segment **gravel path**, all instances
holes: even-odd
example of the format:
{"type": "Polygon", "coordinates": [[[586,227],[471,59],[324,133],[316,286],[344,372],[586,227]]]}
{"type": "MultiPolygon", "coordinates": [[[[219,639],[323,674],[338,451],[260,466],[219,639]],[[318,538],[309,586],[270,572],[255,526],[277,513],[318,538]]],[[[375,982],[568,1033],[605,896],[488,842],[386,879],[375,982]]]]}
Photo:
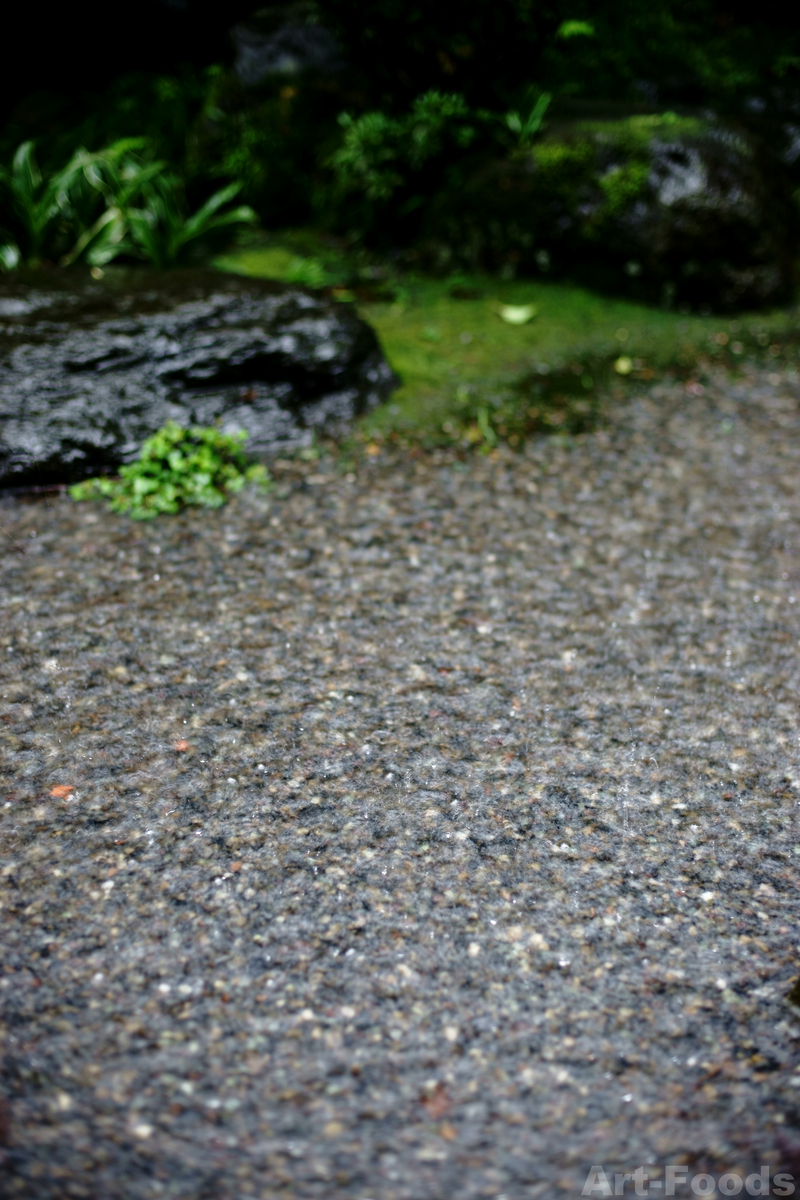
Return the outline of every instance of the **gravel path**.
{"type": "Polygon", "coordinates": [[[797,641],[800,637],[800,386],[796,378],[755,373],[738,382],[718,378],[701,396],[665,386],[616,402],[610,428],[566,447],[540,442],[524,455],[380,457],[344,480],[319,464],[278,464],[279,489],[268,498],[241,497],[227,509],[140,525],[67,500],[5,501],[0,694],[6,776],[0,797],[3,1090],[9,1101],[1,1195],[49,1200],[241,1200],[458,1200],[578,1196],[591,1163],[619,1172],[682,1162],[711,1174],[783,1166],[800,1177],[800,1014],[784,998],[799,970],[797,641]]]}

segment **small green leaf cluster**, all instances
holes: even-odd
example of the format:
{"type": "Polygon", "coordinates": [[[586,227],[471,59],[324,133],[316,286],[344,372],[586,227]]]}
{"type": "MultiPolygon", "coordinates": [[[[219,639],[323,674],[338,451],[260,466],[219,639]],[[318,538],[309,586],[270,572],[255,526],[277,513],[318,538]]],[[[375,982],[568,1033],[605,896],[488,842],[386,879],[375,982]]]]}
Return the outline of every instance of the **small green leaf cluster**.
{"type": "Polygon", "coordinates": [[[73,499],[80,501],[104,497],[110,499],[112,511],[130,514],[134,519],[149,519],[161,514],[174,514],[187,506],[220,507],[248,481],[267,489],[270,485],[269,475],[263,464],[248,465],[242,447],[246,434],[225,434],[215,427],[191,426],[185,429],[172,420],[144,443],[138,460],[121,468],[119,478],[95,478],[75,484],[68,490],[73,499]]]}

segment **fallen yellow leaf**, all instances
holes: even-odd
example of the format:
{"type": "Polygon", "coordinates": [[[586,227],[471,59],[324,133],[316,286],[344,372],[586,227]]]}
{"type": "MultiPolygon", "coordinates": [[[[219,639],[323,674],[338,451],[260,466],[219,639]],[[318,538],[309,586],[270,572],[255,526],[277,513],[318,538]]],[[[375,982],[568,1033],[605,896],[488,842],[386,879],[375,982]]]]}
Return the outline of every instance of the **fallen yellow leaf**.
{"type": "Polygon", "coordinates": [[[521,325],[530,321],[533,317],[537,315],[538,310],[536,306],[532,305],[498,305],[495,310],[501,318],[507,323],[514,325],[521,325]]]}

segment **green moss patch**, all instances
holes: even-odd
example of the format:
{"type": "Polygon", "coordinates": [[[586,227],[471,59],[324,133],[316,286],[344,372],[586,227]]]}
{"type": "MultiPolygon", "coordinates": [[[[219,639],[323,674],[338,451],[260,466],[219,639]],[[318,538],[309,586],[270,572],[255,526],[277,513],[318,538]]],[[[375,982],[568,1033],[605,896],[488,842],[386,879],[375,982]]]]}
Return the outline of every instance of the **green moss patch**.
{"type": "MultiPolygon", "coordinates": [[[[403,382],[390,401],[363,418],[359,427],[364,438],[457,442],[487,447],[502,439],[519,446],[533,433],[580,433],[602,418],[603,398],[610,386],[626,387],[665,372],[698,378],[715,363],[736,369],[751,355],[785,362],[796,359],[800,327],[795,310],[784,309],[733,318],[686,314],[599,295],[580,287],[535,280],[505,280],[486,274],[460,274],[438,279],[395,275],[383,265],[346,264],[338,248],[326,264],[326,243],[305,243],[316,251],[310,257],[339,278],[361,280],[346,291],[354,297],[370,274],[391,300],[359,302],[359,311],[375,328],[391,365],[403,382]],[[498,313],[502,306],[533,306],[537,314],[523,324],[510,324],[498,313]]],[[[278,265],[294,262],[292,273],[297,276],[296,253],[280,259],[268,248],[246,247],[218,262],[227,269],[286,280],[291,276],[278,265]]],[[[345,289],[332,284],[328,292],[342,295],[345,289]]]]}

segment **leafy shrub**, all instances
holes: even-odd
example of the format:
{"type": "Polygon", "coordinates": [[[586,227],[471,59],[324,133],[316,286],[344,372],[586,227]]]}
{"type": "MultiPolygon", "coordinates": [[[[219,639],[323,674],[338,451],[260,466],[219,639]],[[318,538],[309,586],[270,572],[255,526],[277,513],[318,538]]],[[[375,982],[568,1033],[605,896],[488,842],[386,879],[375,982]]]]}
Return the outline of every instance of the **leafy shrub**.
{"type": "Polygon", "coordinates": [[[125,243],[126,223],[124,213],[128,204],[139,195],[146,184],[163,169],[163,163],[143,162],[133,152],[144,145],[142,139],[124,139],[95,154],[79,149],[63,168],[45,176],[39,168],[32,141],[21,144],[14,155],[10,169],[0,168],[0,265],[10,270],[21,263],[34,267],[45,260],[62,262],[65,266],[78,261],[100,266],[130,247],[125,243]]]}
{"type": "Polygon", "coordinates": [[[379,111],[367,113],[355,120],[345,112],[338,118],[344,131],[343,144],[330,160],[342,190],[362,192],[371,200],[388,199],[405,181],[405,173],[419,169],[432,158],[441,155],[447,142],[464,149],[473,142],[476,132],[463,96],[430,91],[416,99],[409,113],[401,119],[394,119],[379,111]]]}
{"type": "Polygon", "coordinates": [[[551,96],[529,90],[525,106],[504,115],[470,110],[462,96],[430,92],[418,98],[406,115],[392,116],[376,111],[357,118],[342,116],[342,144],[330,159],[344,203],[341,224],[377,247],[405,250],[407,261],[428,270],[500,270],[504,278],[543,271],[651,302],[730,309],[781,302],[791,294],[792,263],[800,237],[800,219],[780,181],[769,182],[758,147],[743,132],[723,127],[715,118],[680,117],[670,112],[606,121],[562,121],[545,132],[543,122],[551,96]]]}
{"type": "Polygon", "coordinates": [[[80,150],[73,158],[78,180],[83,176],[79,196],[86,197],[82,205],[76,204],[73,190],[71,215],[76,232],[81,230],[72,249],[58,260],[63,267],[80,261],[94,267],[102,267],[120,255],[134,253],[134,247],[128,235],[128,207],[141,198],[150,184],[164,170],[164,163],[140,157],[135,151],[147,148],[145,139],[124,139],[95,154],[80,150]],[[99,215],[92,220],[99,207],[99,215]]]}
{"type": "Polygon", "coordinates": [[[226,435],[213,427],[182,427],[171,421],[144,443],[138,461],[120,468],[120,478],[95,478],[74,485],[68,490],[73,499],[81,501],[102,497],[108,498],[114,511],[126,513],[137,519],[150,519],[161,513],[174,514],[187,506],[220,507],[248,481],[269,487],[269,476],[262,464],[248,465],[242,449],[247,434],[226,435]]]}
{"type": "Polygon", "coordinates": [[[32,142],[25,142],[17,149],[10,169],[0,168],[0,269],[10,270],[21,264],[37,267],[43,260],[58,261],[65,267],[79,261],[98,268],[122,255],[143,259],[162,269],[197,257],[223,230],[256,220],[250,208],[224,209],[241,188],[237,183],[220,189],[193,214],[187,215],[180,180],[165,171],[165,163],[153,159],[146,139],[123,139],[96,153],[77,150],[65,167],[44,177],[38,166],[32,142]]]}
{"type": "MultiPolygon", "coordinates": [[[[525,97],[529,108],[504,114],[470,108],[462,95],[431,90],[416,98],[408,112],[395,117],[380,111],[367,112],[356,118],[347,113],[340,114],[341,142],[328,161],[335,178],[333,211],[340,210],[340,225],[347,230],[380,239],[388,233],[396,245],[410,242],[425,229],[427,209],[442,195],[458,194],[483,162],[509,152],[527,151],[540,132],[551,96],[529,87],[525,97]]],[[[320,199],[328,217],[331,209],[331,196],[325,193],[320,199]]]]}
{"type": "Polygon", "coordinates": [[[234,73],[221,71],[214,76],[202,114],[197,121],[187,148],[185,177],[191,189],[214,180],[235,180],[242,184],[242,199],[256,209],[263,225],[269,228],[296,227],[313,219],[315,191],[324,187],[329,173],[322,164],[341,138],[337,115],[343,104],[334,81],[292,77],[289,83],[284,76],[270,76],[256,86],[243,86],[234,73]]]}
{"type": "Polygon", "coordinates": [[[471,114],[462,96],[431,91],[417,97],[408,113],[396,118],[379,111],[368,112],[356,118],[345,112],[339,116],[343,136],[339,148],[330,156],[329,164],[333,169],[338,197],[343,198],[346,223],[351,227],[360,220],[362,232],[368,232],[376,225],[382,211],[393,224],[419,210],[434,190],[441,188],[447,168],[459,162],[478,137],[480,124],[485,125],[488,114],[471,114]]]}
{"type": "Polygon", "coordinates": [[[67,248],[73,233],[71,218],[73,205],[72,200],[79,171],[74,158],[60,171],[45,179],[39,168],[31,140],[20,145],[14,155],[10,168],[0,168],[0,266],[7,270],[16,267],[22,260],[34,265],[60,247],[67,248]]]}
{"type": "Polygon", "coordinates": [[[186,216],[182,210],[178,182],[168,176],[161,175],[154,178],[145,192],[145,206],[140,208],[130,207],[126,212],[132,242],[144,258],[157,268],[166,268],[192,261],[223,230],[228,231],[233,226],[255,222],[256,216],[248,206],[221,211],[241,191],[241,184],[235,183],[221,189],[212,196],[193,214],[186,216]]]}

